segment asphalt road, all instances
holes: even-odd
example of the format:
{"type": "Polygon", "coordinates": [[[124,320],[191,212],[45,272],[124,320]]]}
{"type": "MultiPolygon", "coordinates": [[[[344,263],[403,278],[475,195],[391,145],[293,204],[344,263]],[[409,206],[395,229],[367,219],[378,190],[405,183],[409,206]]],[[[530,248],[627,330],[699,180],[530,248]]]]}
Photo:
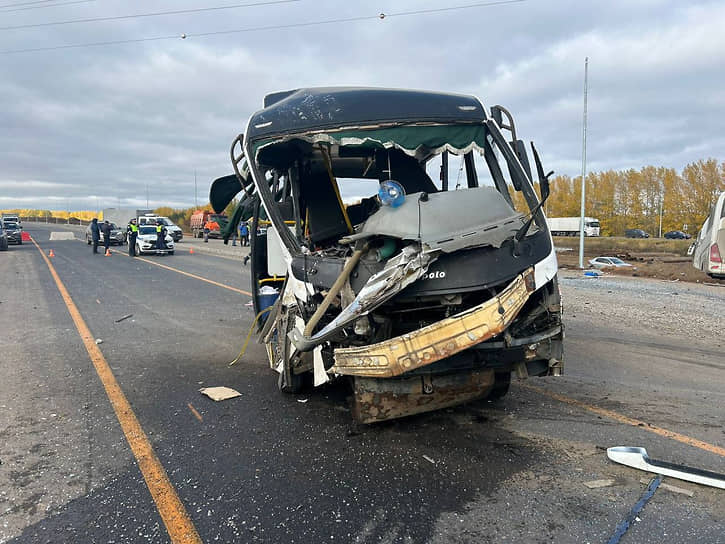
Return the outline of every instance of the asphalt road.
{"type": "MultiPolygon", "coordinates": [[[[199,252],[190,256],[181,242],[175,256],[145,258],[197,277],[116,254],[107,258],[77,240],[49,242],[49,233],[64,226],[25,224],[44,252],[54,249],[52,263],[101,350],[202,541],[209,542],[605,542],[647,486],[639,480],[650,475],[607,461],[604,448],[616,445],[645,446],[653,457],[725,473],[725,353],[722,335],[693,334],[692,319],[703,312],[722,315],[725,289],[688,288],[684,303],[668,307],[672,287],[656,282],[622,278],[599,284],[574,277],[562,279],[567,328],[565,377],[518,381],[500,403],[476,402],[461,407],[366,427],[352,425],[344,384],[335,383],[299,397],[280,394],[261,346],[253,342],[243,361],[230,368],[254,316],[247,297],[249,274],[238,261],[199,252]],[[220,385],[236,388],[242,397],[216,403],[198,393],[201,387],[220,385]],[[584,482],[613,478],[614,485],[590,490],[584,482]],[[681,434],[678,440],[656,433],[659,428],[681,434]],[[655,317],[664,313],[671,319],[665,327],[655,317]]],[[[170,537],[102,384],[40,252],[29,242],[0,254],[0,542],[170,542],[170,537]]],[[[695,493],[690,497],[660,488],[621,542],[725,542],[725,492],[667,478],[667,482],[695,493]]]]}

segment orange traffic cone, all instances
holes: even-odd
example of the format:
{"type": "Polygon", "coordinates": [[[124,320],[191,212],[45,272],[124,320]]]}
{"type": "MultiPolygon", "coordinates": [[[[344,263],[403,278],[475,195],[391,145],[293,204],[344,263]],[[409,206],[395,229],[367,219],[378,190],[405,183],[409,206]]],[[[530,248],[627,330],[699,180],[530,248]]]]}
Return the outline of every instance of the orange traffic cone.
{"type": "Polygon", "coordinates": [[[53,249],[50,249],[48,256],[52,258],[53,257],[55,256],[53,249]]]}
{"type": "Polygon", "coordinates": [[[110,253],[110,249],[107,249],[104,255],[104,256],[108,257],[112,256],[111,251],[110,253]]]}
{"type": "Polygon", "coordinates": [[[194,254],[194,251],[192,247],[191,249],[190,247],[189,254],[194,254]]]}

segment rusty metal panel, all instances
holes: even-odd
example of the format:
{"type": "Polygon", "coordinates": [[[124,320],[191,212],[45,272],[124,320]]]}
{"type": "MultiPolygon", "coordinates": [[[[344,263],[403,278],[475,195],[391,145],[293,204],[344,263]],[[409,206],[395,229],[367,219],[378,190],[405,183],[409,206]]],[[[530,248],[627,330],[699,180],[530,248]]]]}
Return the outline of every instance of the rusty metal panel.
{"type": "Polygon", "coordinates": [[[462,351],[503,332],[518,314],[533,290],[533,267],[516,278],[497,296],[475,307],[410,333],[367,346],[335,349],[335,364],[330,371],[336,374],[384,378],[401,375],[405,372],[428,365],[462,351]]]}
{"type": "Polygon", "coordinates": [[[494,384],[495,374],[491,368],[463,373],[444,375],[433,375],[429,374],[400,379],[382,379],[355,377],[354,382],[354,395],[353,416],[359,423],[372,423],[440,409],[485,396],[489,393],[494,384]]]}

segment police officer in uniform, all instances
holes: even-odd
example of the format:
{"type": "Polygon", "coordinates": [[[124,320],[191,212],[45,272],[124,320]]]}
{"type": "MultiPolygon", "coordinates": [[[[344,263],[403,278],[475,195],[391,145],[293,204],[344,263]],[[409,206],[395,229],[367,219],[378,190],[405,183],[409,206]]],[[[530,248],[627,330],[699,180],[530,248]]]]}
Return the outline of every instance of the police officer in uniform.
{"type": "Polygon", "coordinates": [[[128,250],[130,257],[136,257],[136,252],[135,250],[136,246],[136,242],[138,234],[138,227],[136,223],[136,219],[131,219],[127,227],[128,250]]]}
{"type": "Polygon", "coordinates": [[[157,233],[156,248],[158,250],[162,250],[166,249],[165,244],[165,240],[166,230],[164,226],[161,222],[156,222],[156,235],[157,233]]]}

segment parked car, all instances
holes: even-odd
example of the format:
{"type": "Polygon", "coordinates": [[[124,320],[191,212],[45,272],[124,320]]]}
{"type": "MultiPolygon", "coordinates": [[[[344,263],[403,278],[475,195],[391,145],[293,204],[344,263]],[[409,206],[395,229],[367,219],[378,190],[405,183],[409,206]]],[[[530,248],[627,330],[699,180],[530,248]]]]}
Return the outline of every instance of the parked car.
{"type": "Polygon", "coordinates": [[[703,224],[695,241],[688,252],[693,255],[693,266],[714,278],[725,279],[725,265],[722,260],[725,253],[725,192],[722,192],[719,196],[704,224],[703,224]]]}
{"type": "Polygon", "coordinates": [[[4,229],[3,228],[1,220],[0,223],[0,251],[7,251],[8,249],[8,240],[7,235],[4,229]]]}
{"type": "Polygon", "coordinates": [[[627,229],[625,232],[625,236],[628,238],[649,238],[650,236],[648,233],[641,229],[627,229]]]}
{"type": "MultiPolygon", "coordinates": [[[[115,223],[111,223],[111,240],[110,245],[116,244],[119,245],[123,245],[126,241],[126,235],[125,230],[118,227],[115,223]]],[[[89,246],[92,242],[92,236],[91,234],[90,223],[86,229],[85,236],[86,241],[89,246]]],[[[104,242],[104,235],[101,229],[100,236],[100,243],[103,244],[104,242]]],[[[102,223],[99,222],[99,227],[102,227],[102,223]]]]}
{"type": "Polygon", "coordinates": [[[2,214],[2,221],[0,221],[4,224],[11,223],[15,223],[21,226],[21,222],[19,216],[14,214],[2,214]]]}
{"type": "Polygon", "coordinates": [[[591,266],[598,269],[614,267],[615,268],[624,268],[631,267],[634,266],[616,257],[596,257],[588,261],[591,266]]]}
{"type": "Polygon", "coordinates": [[[140,226],[138,232],[136,244],[136,254],[141,255],[148,253],[174,255],[174,242],[172,237],[167,234],[165,240],[166,250],[157,250],[156,247],[157,235],[155,226],[140,226]]]}
{"type": "Polygon", "coordinates": [[[7,238],[8,243],[12,243],[22,245],[22,227],[18,223],[8,222],[4,222],[4,228],[7,238]]]}
{"type": "Polygon", "coordinates": [[[676,231],[671,231],[667,232],[664,234],[664,238],[669,239],[690,239],[691,235],[688,234],[678,230],[676,231]]]}

